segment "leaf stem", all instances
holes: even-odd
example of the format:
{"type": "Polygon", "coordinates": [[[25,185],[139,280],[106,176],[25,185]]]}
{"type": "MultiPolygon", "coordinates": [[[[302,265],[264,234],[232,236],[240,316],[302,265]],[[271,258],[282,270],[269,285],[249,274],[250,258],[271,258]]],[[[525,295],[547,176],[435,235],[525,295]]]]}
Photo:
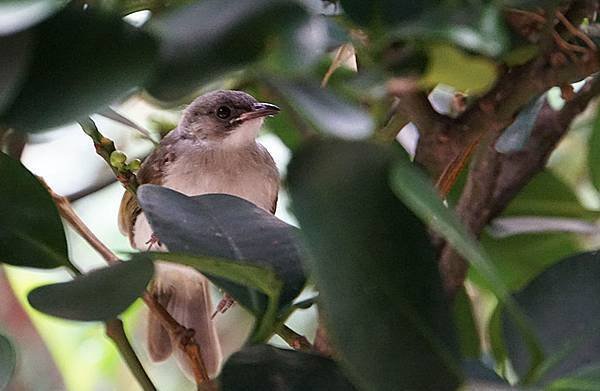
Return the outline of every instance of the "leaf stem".
{"type": "Polygon", "coordinates": [[[299,334],[285,324],[282,324],[277,328],[276,333],[278,335],[291,347],[295,350],[306,352],[314,352],[313,347],[307,339],[306,337],[299,334]]]}

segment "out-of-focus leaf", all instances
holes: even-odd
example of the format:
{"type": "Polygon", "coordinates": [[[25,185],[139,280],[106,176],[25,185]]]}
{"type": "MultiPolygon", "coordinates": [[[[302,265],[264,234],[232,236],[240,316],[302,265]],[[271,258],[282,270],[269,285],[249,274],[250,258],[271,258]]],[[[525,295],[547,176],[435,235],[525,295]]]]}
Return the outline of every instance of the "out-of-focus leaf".
{"type": "Polygon", "coordinates": [[[453,317],[456,328],[462,356],[466,358],[480,358],[481,352],[479,336],[473,313],[471,301],[465,290],[461,289],[454,299],[453,308],[453,317]]]}
{"type": "MultiPolygon", "coordinates": [[[[548,358],[528,380],[536,380],[539,386],[568,374],[588,364],[600,361],[600,337],[597,331],[600,324],[600,306],[597,299],[600,295],[600,285],[597,281],[600,277],[600,254],[595,251],[580,254],[564,259],[546,270],[515,295],[517,301],[527,314],[534,326],[548,358]]],[[[513,368],[520,377],[524,376],[531,361],[522,340],[512,323],[504,316],[504,339],[513,368]]]]}
{"type": "Polygon", "coordinates": [[[594,362],[594,364],[580,368],[573,372],[551,383],[546,389],[550,391],[565,391],[588,390],[595,390],[600,389],[600,364],[594,362]]]}
{"type": "Polygon", "coordinates": [[[40,182],[19,162],[0,152],[0,176],[1,180],[0,193],[0,261],[11,265],[40,268],[52,268],[69,265],[66,239],[62,224],[52,198],[40,182]]]}
{"type": "Polygon", "coordinates": [[[47,314],[62,318],[83,321],[106,321],[114,318],[126,310],[144,291],[154,272],[153,262],[147,257],[139,257],[139,258],[112,266],[94,270],[84,275],[78,276],[73,281],[42,286],[35,289],[28,294],[28,300],[32,307],[47,314]]]}
{"type": "Polygon", "coordinates": [[[450,85],[458,90],[467,92],[473,94],[479,94],[488,90],[493,84],[497,76],[497,67],[492,61],[486,58],[467,54],[454,47],[443,44],[432,44],[428,50],[429,60],[426,72],[422,78],[423,85],[429,87],[433,87],[440,83],[450,85]],[[470,70],[465,73],[465,69],[470,70]]]}
{"type": "Polygon", "coordinates": [[[508,206],[502,215],[505,216],[551,216],[573,218],[588,220],[597,219],[600,214],[596,211],[592,211],[583,207],[569,186],[564,183],[549,171],[543,171],[535,176],[531,182],[526,186],[508,206]]]}
{"type": "Polygon", "coordinates": [[[588,144],[588,164],[591,181],[595,188],[600,192],[600,110],[596,116],[593,127],[588,144]]]}
{"type": "MultiPolygon", "coordinates": [[[[11,94],[15,97],[0,115],[0,124],[24,131],[37,131],[80,119],[142,85],[152,71],[156,48],[154,38],[122,21],[118,16],[79,10],[69,7],[27,31],[32,44],[26,56],[29,65],[23,73],[19,92],[11,94]]],[[[3,38],[7,46],[9,40],[22,40],[23,36],[17,33],[3,38]]]]}
{"type": "Polygon", "coordinates": [[[315,128],[323,133],[347,139],[365,139],[370,136],[374,128],[374,122],[367,112],[336,95],[332,90],[320,88],[317,83],[305,80],[301,81],[291,81],[278,79],[268,81],[289,104],[287,106],[294,110],[305,120],[315,128]]]}
{"type": "Polygon", "coordinates": [[[8,37],[0,36],[0,53],[3,53],[0,57],[0,114],[11,103],[17,93],[20,85],[26,75],[27,66],[30,60],[29,55],[32,45],[32,34],[28,31],[16,33],[8,37]]]}
{"type": "Polygon", "coordinates": [[[436,7],[425,13],[418,19],[410,23],[401,25],[397,30],[393,32],[393,37],[406,41],[418,41],[434,43],[444,42],[455,45],[461,48],[487,56],[497,58],[506,53],[510,48],[510,39],[509,32],[505,24],[501,8],[496,3],[458,7],[450,5],[436,7]]]}
{"type": "Polygon", "coordinates": [[[5,390],[9,383],[14,373],[16,365],[16,353],[14,348],[9,340],[4,336],[0,334],[0,390],[5,390]]]}
{"type": "Polygon", "coordinates": [[[145,128],[127,118],[110,107],[109,107],[97,113],[102,116],[110,119],[116,122],[134,129],[138,131],[149,140],[153,141],[152,134],[145,128]]]}
{"type": "MultiPolygon", "coordinates": [[[[263,265],[259,266],[245,261],[188,255],[179,253],[146,253],[155,260],[168,261],[191,266],[202,272],[218,285],[225,289],[237,301],[253,313],[258,319],[254,332],[251,338],[252,342],[264,342],[272,336],[278,312],[279,301],[283,287],[283,283],[277,274],[270,268],[263,265]],[[265,295],[266,299],[257,297],[256,292],[265,295]],[[261,304],[266,300],[266,305],[261,304]]],[[[133,255],[135,259],[139,255],[133,255]]]]}
{"type": "MultiPolygon", "coordinates": [[[[154,231],[170,251],[211,258],[215,257],[232,263],[257,267],[273,271],[283,285],[275,300],[275,310],[290,304],[303,288],[305,283],[305,278],[302,266],[302,256],[296,228],[283,222],[264,210],[245,200],[231,195],[221,194],[212,194],[193,197],[188,197],[175,191],[155,185],[143,185],[138,191],[138,199],[154,231]]],[[[253,289],[217,277],[208,276],[243,305],[260,318],[266,310],[268,300],[253,289]]]]}
{"type": "Polygon", "coordinates": [[[545,9],[556,6],[560,3],[560,0],[502,0],[501,3],[505,5],[523,9],[537,9],[541,8],[545,9]]]}
{"type": "Polygon", "coordinates": [[[600,228],[596,223],[577,219],[554,217],[521,216],[519,217],[502,217],[494,219],[489,226],[489,231],[495,238],[502,238],[522,234],[534,234],[556,232],[584,234],[595,234],[600,232],[600,228]]]}
{"type": "MultiPolygon", "coordinates": [[[[576,238],[573,234],[553,233],[539,234],[517,235],[504,238],[494,238],[487,234],[482,235],[481,242],[484,247],[498,269],[498,276],[511,291],[517,290],[548,267],[562,258],[575,253],[579,250],[576,238]]],[[[471,271],[470,278],[479,285],[486,285],[478,273],[471,271]]]]}
{"type": "Polygon", "coordinates": [[[316,391],[350,391],[355,389],[332,360],[318,355],[289,350],[280,349],[267,345],[249,346],[232,355],[226,363],[219,378],[222,391],[252,391],[256,390],[269,391],[281,390],[292,391],[303,391],[307,390],[316,391]]]}
{"type": "Polygon", "coordinates": [[[509,153],[521,150],[525,144],[529,139],[532,130],[539,113],[546,101],[545,95],[534,99],[520,112],[515,120],[509,127],[505,129],[496,142],[495,147],[496,151],[503,153],[509,153]]]}
{"type": "Polygon", "coordinates": [[[310,266],[320,292],[319,301],[323,306],[331,340],[347,374],[361,387],[368,389],[421,389],[454,390],[460,381],[458,346],[435,259],[426,229],[414,215],[396,199],[388,184],[388,169],[395,155],[393,150],[372,144],[329,140],[308,144],[295,155],[288,169],[288,178],[294,213],[299,221],[312,254],[310,266]],[[370,361],[365,357],[378,357],[370,361]]]}
{"type": "Polygon", "coordinates": [[[256,60],[263,51],[269,41],[283,32],[293,30],[307,20],[308,14],[304,7],[294,1],[282,0],[247,0],[243,1],[223,0],[207,0],[180,8],[162,18],[150,22],[148,27],[160,37],[160,59],[157,73],[148,87],[149,94],[162,101],[172,101],[180,99],[190,94],[197,89],[200,84],[256,60]]]}
{"type": "Polygon", "coordinates": [[[343,9],[347,16],[356,23],[362,26],[377,29],[385,26],[389,27],[416,17],[430,4],[436,4],[436,2],[425,0],[421,1],[415,0],[374,0],[370,1],[356,0],[340,0],[343,9]]]}
{"type": "Polygon", "coordinates": [[[66,3],[66,0],[2,0],[0,3],[0,36],[10,35],[26,29],[45,19],[60,9],[61,6],[66,3]]]}
{"type": "Polygon", "coordinates": [[[442,202],[428,179],[412,165],[404,160],[398,160],[391,174],[391,186],[398,197],[416,214],[434,230],[444,237],[451,246],[470,263],[471,267],[482,276],[486,284],[508,311],[523,335],[529,351],[533,357],[532,368],[536,366],[544,357],[538,340],[529,321],[511,296],[509,290],[503,282],[495,265],[485,251],[471,236],[455,215],[442,202]]]}
{"type": "Polygon", "coordinates": [[[470,359],[463,362],[463,367],[466,373],[467,380],[461,389],[463,391],[495,391],[514,390],[507,381],[498,376],[493,370],[483,365],[481,361],[477,359],[470,359]]]}

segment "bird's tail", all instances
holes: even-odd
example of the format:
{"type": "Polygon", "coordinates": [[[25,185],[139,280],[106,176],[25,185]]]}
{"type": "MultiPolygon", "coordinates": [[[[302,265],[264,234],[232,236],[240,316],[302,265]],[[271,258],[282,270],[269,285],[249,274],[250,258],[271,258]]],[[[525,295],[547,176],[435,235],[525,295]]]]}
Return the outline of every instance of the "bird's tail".
{"type": "MultiPolygon", "coordinates": [[[[154,295],[161,304],[178,323],[187,328],[195,331],[194,337],[201,348],[201,354],[209,376],[214,377],[219,372],[219,368],[222,361],[222,353],[215,325],[211,318],[213,308],[210,295],[209,282],[206,277],[191,267],[162,262],[157,264],[156,274],[150,293],[154,295]]],[[[156,316],[149,313],[147,336],[149,353],[152,360],[157,361],[162,361],[166,359],[173,353],[177,360],[179,366],[188,377],[192,378],[192,371],[189,365],[187,356],[178,348],[176,341],[172,340],[156,316]]]]}

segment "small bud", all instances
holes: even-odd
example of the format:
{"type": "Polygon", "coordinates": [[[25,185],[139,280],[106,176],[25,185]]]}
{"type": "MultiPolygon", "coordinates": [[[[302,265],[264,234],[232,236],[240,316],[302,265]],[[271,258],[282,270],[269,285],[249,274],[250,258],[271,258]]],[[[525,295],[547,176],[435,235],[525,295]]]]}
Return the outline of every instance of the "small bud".
{"type": "Polygon", "coordinates": [[[118,169],[124,168],[123,167],[127,159],[127,157],[123,152],[116,150],[111,153],[110,158],[110,165],[114,167],[118,169]]]}
{"type": "Polygon", "coordinates": [[[141,160],[139,159],[135,159],[128,163],[127,168],[131,171],[138,171],[141,165],[141,160]]]}

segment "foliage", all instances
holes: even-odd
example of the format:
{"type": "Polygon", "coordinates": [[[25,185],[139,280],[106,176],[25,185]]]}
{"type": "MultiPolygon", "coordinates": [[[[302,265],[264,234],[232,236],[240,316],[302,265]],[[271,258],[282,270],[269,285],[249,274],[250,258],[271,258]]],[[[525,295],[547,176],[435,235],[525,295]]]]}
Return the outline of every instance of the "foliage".
{"type": "MultiPolygon", "coordinates": [[[[146,292],[157,259],[196,267],[258,320],[246,346],[227,360],[219,380],[221,389],[349,389],[372,390],[413,389],[455,390],[461,387],[486,390],[501,387],[546,387],[553,390],[599,388],[597,334],[600,315],[595,300],[600,276],[596,251],[576,252],[598,248],[597,227],[600,181],[600,117],[572,122],[600,92],[595,1],[558,2],[553,0],[459,1],[186,0],[0,1],[0,262],[20,268],[68,270],[68,280],[40,286],[27,294],[30,305],[40,312],[64,319],[104,322],[120,353],[144,389],[155,389],[122,330],[111,328],[138,297],[153,306],[146,292]],[[63,223],[75,225],[41,181],[19,161],[24,142],[49,135],[49,129],[79,121],[119,180],[131,184],[137,166],[86,118],[96,112],[141,132],[146,137],[159,137],[109,107],[136,99],[171,110],[201,93],[216,88],[242,89],[282,107],[282,114],[266,124],[293,154],[283,184],[298,228],[242,199],[221,193],[192,197],[155,185],[140,186],[136,196],[155,233],[172,253],[132,254],[129,260],[119,260],[87,233],[81,233],[112,265],[84,273],[73,263],[63,223]],[[313,345],[289,329],[289,315],[313,303],[300,301],[302,290],[315,284],[321,331],[327,330],[332,357],[323,357],[322,340],[313,345]],[[395,138],[409,122],[419,131],[416,152],[403,150],[395,138]],[[570,131],[590,141],[584,150],[556,145],[570,131]],[[277,333],[295,350],[281,350],[265,344],[277,333]],[[148,10],[148,20],[139,27],[125,21],[148,10]],[[556,106],[549,89],[560,86],[562,101],[556,106]],[[570,157],[584,160],[583,168],[569,163],[570,157]],[[432,98],[447,90],[449,99],[432,98]],[[586,79],[578,91],[571,84],[586,79]],[[523,218],[536,223],[526,228],[523,218]]],[[[17,365],[19,346],[9,341],[10,331],[0,326],[0,389],[5,388],[17,365]]],[[[71,175],[93,176],[75,168],[71,175]]]]}

